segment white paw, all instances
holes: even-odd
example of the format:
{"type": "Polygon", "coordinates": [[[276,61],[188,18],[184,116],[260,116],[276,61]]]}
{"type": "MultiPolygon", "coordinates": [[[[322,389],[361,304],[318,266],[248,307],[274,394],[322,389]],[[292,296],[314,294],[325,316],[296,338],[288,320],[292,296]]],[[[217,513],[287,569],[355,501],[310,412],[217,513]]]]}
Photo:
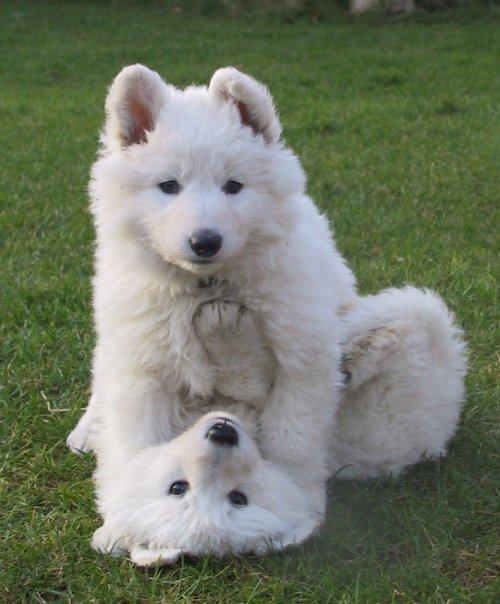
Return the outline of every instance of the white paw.
{"type": "Polygon", "coordinates": [[[122,537],[117,537],[116,532],[111,530],[105,525],[103,525],[94,532],[91,544],[92,549],[103,554],[108,554],[115,557],[127,555],[128,551],[124,545],[122,537]]]}
{"type": "Polygon", "coordinates": [[[69,449],[74,453],[78,455],[92,450],[91,433],[96,429],[97,418],[94,411],[95,403],[93,397],[84,413],[80,418],[76,426],[66,439],[66,443],[69,449]]]}
{"type": "Polygon", "coordinates": [[[91,451],[91,447],[89,441],[89,434],[90,430],[88,426],[79,422],[73,430],[68,436],[66,440],[66,444],[70,450],[72,452],[78,455],[91,451]]]}
{"type": "Polygon", "coordinates": [[[385,363],[390,356],[404,351],[404,341],[410,331],[409,327],[405,324],[396,324],[396,323],[371,329],[347,342],[342,347],[343,358],[342,359],[341,370],[345,377],[345,384],[352,391],[382,371],[385,363]]]}
{"type": "Polygon", "coordinates": [[[194,317],[194,325],[196,330],[201,337],[223,332],[233,332],[237,330],[243,317],[247,314],[245,307],[236,302],[230,302],[222,300],[215,300],[201,305],[194,317]]]}
{"type": "Polygon", "coordinates": [[[182,554],[182,550],[173,548],[157,549],[149,549],[143,546],[137,546],[132,548],[130,555],[131,561],[138,566],[143,567],[149,567],[173,565],[178,561],[182,554]]]}

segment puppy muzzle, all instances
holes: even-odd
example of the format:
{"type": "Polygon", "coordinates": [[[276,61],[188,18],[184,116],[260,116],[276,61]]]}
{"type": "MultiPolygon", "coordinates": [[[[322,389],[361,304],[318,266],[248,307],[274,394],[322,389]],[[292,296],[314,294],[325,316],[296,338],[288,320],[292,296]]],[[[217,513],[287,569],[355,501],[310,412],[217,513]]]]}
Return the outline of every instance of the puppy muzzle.
{"type": "Polygon", "coordinates": [[[237,430],[228,419],[224,418],[225,419],[218,420],[209,428],[206,434],[206,438],[212,443],[217,446],[236,447],[239,441],[239,436],[237,430]]]}

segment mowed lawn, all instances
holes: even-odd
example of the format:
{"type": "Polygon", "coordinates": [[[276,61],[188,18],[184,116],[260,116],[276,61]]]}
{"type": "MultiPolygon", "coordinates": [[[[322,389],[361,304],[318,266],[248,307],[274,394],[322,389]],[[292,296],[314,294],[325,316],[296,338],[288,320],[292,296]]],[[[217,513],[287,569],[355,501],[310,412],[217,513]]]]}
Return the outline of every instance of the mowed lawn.
{"type": "Polygon", "coordinates": [[[2,343],[0,530],[0,601],[11,602],[361,602],[498,602],[495,489],[498,484],[498,396],[495,357],[495,271],[498,251],[499,69],[499,12],[492,9],[448,17],[437,14],[394,22],[337,20],[318,24],[191,16],[166,10],[166,3],[131,6],[122,3],[4,2],[0,6],[0,145],[2,343]],[[129,561],[98,556],[88,547],[92,532],[99,524],[92,496],[93,458],[74,458],[63,443],[87,401],[93,336],[91,315],[92,229],[87,209],[86,184],[102,119],[106,87],[123,65],[139,61],[148,65],[176,85],[207,82],[215,69],[231,63],[267,82],[276,98],[287,140],[302,159],[309,177],[309,191],[334,224],[338,245],[357,274],[362,293],[410,283],[437,289],[455,312],[471,346],[467,403],[461,427],[445,460],[422,465],[397,482],[346,483],[331,481],[327,524],[315,540],[294,551],[261,559],[201,560],[154,572],[138,571],[129,561]]]}

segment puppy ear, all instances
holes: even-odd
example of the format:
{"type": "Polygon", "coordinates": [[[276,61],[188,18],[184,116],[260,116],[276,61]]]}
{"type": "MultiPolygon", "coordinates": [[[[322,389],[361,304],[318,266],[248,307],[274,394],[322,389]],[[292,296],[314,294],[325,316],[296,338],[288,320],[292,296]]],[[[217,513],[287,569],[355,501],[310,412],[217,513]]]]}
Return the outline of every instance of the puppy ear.
{"type": "Polygon", "coordinates": [[[316,519],[311,519],[306,521],[297,527],[288,531],[288,532],[275,537],[271,537],[262,542],[255,548],[254,552],[258,557],[272,552],[276,552],[292,546],[297,546],[305,541],[313,535],[321,524],[316,519]]]}
{"type": "Polygon", "coordinates": [[[281,537],[280,539],[272,543],[276,549],[284,549],[291,546],[299,545],[313,535],[313,533],[317,530],[319,525],[318,521],[314,519],[310,519],[281,537]]]}
{"type": "Polygon", "coordinates": [[[106,102],[106,111],[107,117],[103,139],[106,146],[125,148],[131,145],[141,143],[146,140],[147,132],[154,130],[160,113],[168,97],[168,91],[166,85],[157,73],[140,64],[136,64],[124,68],[115,78],[109,90],[106,102]]]}
{"type": "Polygon", "coordinates": [[[272,97],[267,87],[233,67],[228,67],[217,70],[212,76],[209,87],[209,92],[222,102],[233,102],[238,109],[242,125],[251,127],[255,134],[262,134],[266,143],[271,144],[278,142],[281,135],[281,126],[274,106],[272,97]]]}

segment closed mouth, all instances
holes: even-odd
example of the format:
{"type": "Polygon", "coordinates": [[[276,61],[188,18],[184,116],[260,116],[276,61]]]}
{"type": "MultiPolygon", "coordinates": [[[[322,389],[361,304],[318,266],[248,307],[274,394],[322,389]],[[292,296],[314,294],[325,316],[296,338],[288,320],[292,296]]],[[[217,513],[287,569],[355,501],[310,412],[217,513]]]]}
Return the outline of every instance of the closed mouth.
{"type": "Polygon", "coordinates": [[[218,416],[214,417],[207,418],[207,422],[211,424],[212,425],[215,423],[220,423],[227,424],[233,427],[239,432],[241,428],[241,424],[236,420],[235,419],[222,416],[218,416]]]}
{"type": "Polygon", "coordinates": [[[193,264],[210,264],[214,261],[213,259],[205,258],[198,258],[196,259],[192,259],[188,261],[192,263],[193,264]]]}
{"type": "Polygon", "coordinates": [[[220,417],[210,418],[214,421],[231,424],[231,425],[235,425],[235,423],[233,419],[226,417],[222,417],[224,416],[220,417]]]}

